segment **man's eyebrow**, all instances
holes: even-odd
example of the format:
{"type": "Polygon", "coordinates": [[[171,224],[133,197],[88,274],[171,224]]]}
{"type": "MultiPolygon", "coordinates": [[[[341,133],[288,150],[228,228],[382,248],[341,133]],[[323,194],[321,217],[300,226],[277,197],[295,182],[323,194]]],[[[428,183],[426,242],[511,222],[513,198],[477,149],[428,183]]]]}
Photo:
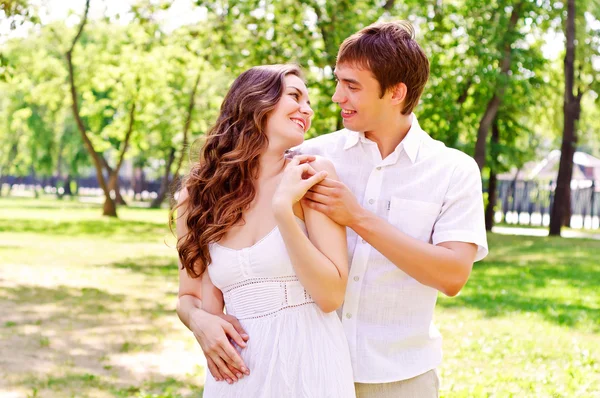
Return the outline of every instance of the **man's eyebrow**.
{"type": "MultiPolygon", "coordinates": [[[[292,86],[288,86],[288,88],[295,89],[302,97],[304,94],[298,87],[292,86]]],[[[309,100],[307,102],[310,106],[310,100],[309,100]]]]}
{"type": "Polygon", "coordinates": [[[334,75],[336,79],[349,84],[353,84],[361,86],[360,82],[354,79],[344,78],[340,79],[336,73],[334,71],[334,75]]]}

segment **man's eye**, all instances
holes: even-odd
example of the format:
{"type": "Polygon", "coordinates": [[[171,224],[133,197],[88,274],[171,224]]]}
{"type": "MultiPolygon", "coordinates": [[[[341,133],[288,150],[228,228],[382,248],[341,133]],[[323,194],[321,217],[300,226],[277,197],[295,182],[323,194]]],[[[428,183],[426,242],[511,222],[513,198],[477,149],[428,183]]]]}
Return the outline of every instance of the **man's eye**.
{"type": "Polygon", "coordinates": [[[354,91],[354,90],[358,89],[356,87],[352,86],[348,86],[349,89],[354,91]]]}

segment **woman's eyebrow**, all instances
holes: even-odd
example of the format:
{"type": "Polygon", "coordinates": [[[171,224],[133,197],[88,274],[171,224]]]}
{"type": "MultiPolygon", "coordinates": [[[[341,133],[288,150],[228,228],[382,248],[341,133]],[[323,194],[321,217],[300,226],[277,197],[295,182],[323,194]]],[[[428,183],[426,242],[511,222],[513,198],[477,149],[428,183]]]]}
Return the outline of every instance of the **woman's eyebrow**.
{"type": "MultiPolygon", "coordinates": [[[[304,94],[298,87],[292,86],[288,86],[288,88],[295,89],[302,97],[304,94]]],[[[310,101],[308,101],[307,102],[310,106],[310,101]]]]}

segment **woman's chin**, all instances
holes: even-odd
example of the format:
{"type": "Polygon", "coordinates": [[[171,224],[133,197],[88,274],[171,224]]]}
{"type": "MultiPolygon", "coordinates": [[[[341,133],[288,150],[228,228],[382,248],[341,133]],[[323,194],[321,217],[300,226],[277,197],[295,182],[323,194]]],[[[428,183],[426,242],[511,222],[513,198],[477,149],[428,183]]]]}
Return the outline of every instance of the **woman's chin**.
{"type": "Polygon", "coordinates": [[[290,139],[289,144],[289,148],[292,148],[301,145],[304,141],[304,135],[298,135],[298,137],[293,137],[293,139],[290,139]]]}

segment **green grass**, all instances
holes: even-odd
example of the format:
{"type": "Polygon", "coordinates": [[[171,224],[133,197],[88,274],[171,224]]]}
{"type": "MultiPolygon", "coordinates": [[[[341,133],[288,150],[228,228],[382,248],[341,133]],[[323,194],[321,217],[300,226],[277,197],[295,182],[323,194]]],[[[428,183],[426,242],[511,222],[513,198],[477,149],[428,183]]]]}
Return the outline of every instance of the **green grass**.
{"type": "Polygon", "coordinates": [[[68,201],[0,198],[0,396],[7,394],[37,397],[200,397],[204,375],[202,354],[193,337],[178,320],[175,314],[177,275],[175,241],[167,225],[168,211],[137,208],[120,208],[119,219],[102,218],[99,205],[68,201]]]}
{"type": "MultiPolygon", "coordinates": [[[[99,205],[67,200],[0,198],[0,396],[11,394],[26,397],[201,397],[204,374],[202,355],[193,337],[178,321],[174,311],[177,288],[175,241],[166,225],[167,211],[138,208],[119,208],[119,220],[101,218],[99,205]]],[[[439,370],[442,397],[600,397],[600,241],[489,235],[491,254],[475,266],[470,280],[459,296],[452,298],[440,297],[436,311],[436,322],[444,337],[444,361],[439,370]]]]}
{"type": "Polygon", "coordinates": [[[595,397],[600,396],[600,278],[598,263],[600,241],[590,240],[489,235],[491,253],[485,261],[476,263],[469,282],[457,298],[440,298],[437,309],[437,322],[444,336],[445,360],[441,368],[444,395],[450,397],[492,396],[511,397],[595,397]]]}

